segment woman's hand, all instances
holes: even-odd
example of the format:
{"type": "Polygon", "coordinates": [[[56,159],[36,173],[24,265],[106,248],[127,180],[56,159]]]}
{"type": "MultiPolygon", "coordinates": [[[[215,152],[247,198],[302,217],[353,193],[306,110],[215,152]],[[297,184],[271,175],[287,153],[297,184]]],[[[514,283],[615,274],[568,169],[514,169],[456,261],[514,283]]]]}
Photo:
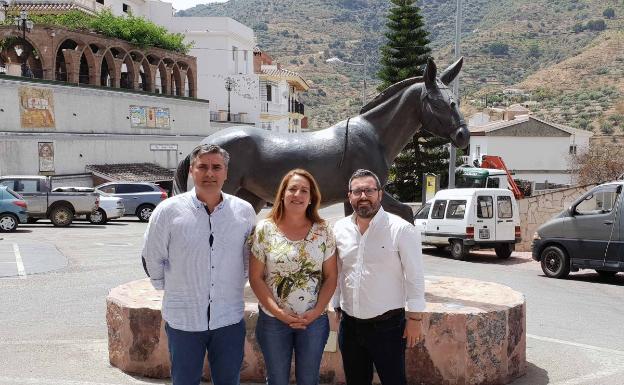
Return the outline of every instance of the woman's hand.
{"type": "Polygon", "coordinates": [[[279,320],[288,325],[292,328],[297,329],[305,329],[306,325],[305,321],[302,317],[295,313],[291,311],[280,308],[279,310],[275,315],[279,320]]]}
{"type": "Polygon", "coordinates": [[[312,323],[313,322],[322,315],[324,311],[323,309],[319,309],[315,307],[315,308],[309,310],[305,312],[300,316],[304,321],[306,326],[312,323]]]}

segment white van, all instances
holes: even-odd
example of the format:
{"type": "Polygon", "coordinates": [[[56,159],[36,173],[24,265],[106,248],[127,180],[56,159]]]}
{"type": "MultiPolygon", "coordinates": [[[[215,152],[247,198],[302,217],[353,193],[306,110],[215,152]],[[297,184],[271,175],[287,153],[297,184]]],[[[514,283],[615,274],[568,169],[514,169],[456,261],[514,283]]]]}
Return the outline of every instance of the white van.
{"type": "Polygon", "coordinates": [[[450,245],[452,256],[456,259],[464,259],[472,249],[494,248],[497,256],[501,258],[508,258],[521,238],[518,205],[512,191],[506,189],[484,188],[463,188],[438,191],[432,200],[426,203],[415,215],[414,224],[421,231],[423,244],[435,246],[442,249],[450,245]]]}

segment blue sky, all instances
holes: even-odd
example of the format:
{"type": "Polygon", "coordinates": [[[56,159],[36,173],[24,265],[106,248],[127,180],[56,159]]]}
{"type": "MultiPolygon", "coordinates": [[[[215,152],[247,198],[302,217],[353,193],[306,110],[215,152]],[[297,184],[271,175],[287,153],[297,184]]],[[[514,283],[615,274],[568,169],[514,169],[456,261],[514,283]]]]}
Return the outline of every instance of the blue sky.
{"type": "Polygon", "coordinates": [[[228,0],[164,0],[164,1],[173,3],[173,7],[178,10],[182,10],[190,8],[198,4],[202,4],[216,2],[224,2],[228,0]]]}

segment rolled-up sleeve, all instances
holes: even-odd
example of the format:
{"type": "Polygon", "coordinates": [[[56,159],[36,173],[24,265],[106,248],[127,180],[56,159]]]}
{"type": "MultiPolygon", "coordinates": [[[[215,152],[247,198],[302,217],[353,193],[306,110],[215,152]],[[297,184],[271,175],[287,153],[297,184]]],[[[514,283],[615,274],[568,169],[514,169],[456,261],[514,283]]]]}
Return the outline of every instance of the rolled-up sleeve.
{"type": "Polygon", "coordinates": [[[399,234],[398,245],[400,257],[405,277],[406,301],[407,311],[412,312],[420,312],[424,310],[426,306],[425,297],[425,288],[422,255],[421,233],[413,226],[409,226],[402,229],[399,234]]]}
{"type": "Polygon", "coordinates": [[[156,208],[152,214],[144,235],[144,243],[142,252],[142,256],[145,261],[145,265],[153,287],[160,290],[164,289],[164,272],[165,266],[168,262],[169,228],[171,224],[168,222],[166,212],[163,205],[156,208]]]}

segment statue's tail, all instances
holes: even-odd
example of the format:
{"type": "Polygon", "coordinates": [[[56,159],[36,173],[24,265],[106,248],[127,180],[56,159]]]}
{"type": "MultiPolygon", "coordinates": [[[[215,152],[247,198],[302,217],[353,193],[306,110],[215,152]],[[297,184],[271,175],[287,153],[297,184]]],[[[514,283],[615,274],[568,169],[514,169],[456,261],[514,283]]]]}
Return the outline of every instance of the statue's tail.
{"type": "Polygon", "coordinates": [[[180,162],[178,166],[174,176],[173,191],[173,195],[177,195],[186,192],[187,190],[188,177],[190,164],[190,153],[180,162]]]}

